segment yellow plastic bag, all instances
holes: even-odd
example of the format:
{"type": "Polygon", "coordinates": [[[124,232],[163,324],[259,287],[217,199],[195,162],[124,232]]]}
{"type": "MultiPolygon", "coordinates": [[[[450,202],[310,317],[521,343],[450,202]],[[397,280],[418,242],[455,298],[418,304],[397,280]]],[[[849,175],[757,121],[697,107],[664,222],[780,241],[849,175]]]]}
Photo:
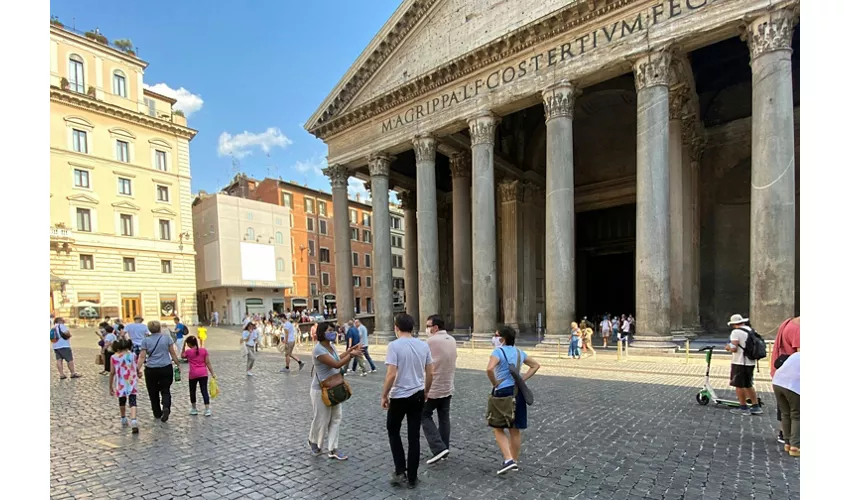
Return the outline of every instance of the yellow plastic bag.
{"type": "Polygon", "coordinates": [[[214,399],[218,397],[220,392],[219,389],[218,385],[215,378],[211,378],[209,381],[209,393],[210,397],[214,399]]]}

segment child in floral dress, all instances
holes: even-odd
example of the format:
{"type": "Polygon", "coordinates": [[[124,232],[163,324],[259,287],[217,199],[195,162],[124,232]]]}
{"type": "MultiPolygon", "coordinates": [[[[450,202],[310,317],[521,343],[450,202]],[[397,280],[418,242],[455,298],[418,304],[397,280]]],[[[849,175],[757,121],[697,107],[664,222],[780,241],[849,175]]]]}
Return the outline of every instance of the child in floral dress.
{"type": "Polygon", "coordinates": [[[122,337],[111,344],[114,352],[111,358],[111,365],[109,381],[109,389],[111,393],[118,397],[122,428],[128,425],[126,414],[126,405],[129,399],[130,413],[130,424],[132,428],[132,433],[137,434],[139,430],[136,418],[137,395],[137,361],[136,356],[132,351],[132,342],[122,337]]]}

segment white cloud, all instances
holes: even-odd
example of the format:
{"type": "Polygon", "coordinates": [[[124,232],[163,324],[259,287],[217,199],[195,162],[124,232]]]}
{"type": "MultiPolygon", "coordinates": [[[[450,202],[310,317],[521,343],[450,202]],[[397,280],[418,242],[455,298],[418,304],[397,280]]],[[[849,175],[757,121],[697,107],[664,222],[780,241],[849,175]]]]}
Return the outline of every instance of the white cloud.
{"type": "Polygon", "coordinates": [[[356,199],[359,193],[361,202],[371,201],[371,193],[366,189],[365,185],[365,181],[354,177],[349,178],[348,192],[349,198],[356,199]]]}
{"type": "Polygon", "coordinates": [[[300,174],[312,174],[321,177],[323,176],[322,170],[327,167],[326,159],[318,158],[314,158],[309,160],[303,161],[300,160],[295,163],[292,168],[300,174]]]}
{"type": "Polygon", "coordinates": [[[163,83],[158,83],[154,85],[143,84],[145,88],[162,95],[176,99],[176,103],[173,107],[182,111],[187,118],[192,114],[200,110],[203,106],[204,102],[200,95],[194,94],[183,87],[176,90],[163,83]]]}
{"type": "Polygon", "coordinates": [[[285,148],[294,142],[281,133],[279,128],[270,127],[266,131],[259,133],[254,133],[245,131],[234,136],[227,132],[222,132],[219,138],[218,151],[218,155],[223,156],[232,155],[237,158],[241,158],[252,153],[252,150],[258,148],[268,154],[273,147],[285,148]]]}

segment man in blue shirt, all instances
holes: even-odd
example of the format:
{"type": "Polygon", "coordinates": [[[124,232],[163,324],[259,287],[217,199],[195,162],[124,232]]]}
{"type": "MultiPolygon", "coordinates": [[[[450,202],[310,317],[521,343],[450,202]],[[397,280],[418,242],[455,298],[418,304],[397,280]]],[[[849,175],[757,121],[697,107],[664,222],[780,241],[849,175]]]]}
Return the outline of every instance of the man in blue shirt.
{"type": "MultiPolygon", "coordinates": [[[[346,336],[347,348],[350,349],[354,346],[359,345],[361,341],[359,329],[355,325],[353,320],[351,320],[347,323],[346,336]]],[[[366,361],[362,354],[353,358],[351,371],[355,371],[358,364],[361,371],[361,376],[366,376],[368,372],[366,368],[366,361]]]]}
{"type": "MultiPolygon", "coordinates": [[[[180,320],[180,318],[175,316],[174,320],[175,322],[175,334],[177,346],[178,357],[182,357],[183,350],[184,346],[184,336],[188,334],[188,329],[180,320]]],[[[188,362],[185,359],[184,362],[188,362]]]]}
{"type": "Polygon", "coordinates": [[[368,351],[368,331],[365,325],[363,325],[359,319],[354,319],[354,325],[358,330],[360,334],[360,341],[362,349],[363,355],[368,362],[371,368],[372,373],[377,372],[376,367],[368,351]]]}

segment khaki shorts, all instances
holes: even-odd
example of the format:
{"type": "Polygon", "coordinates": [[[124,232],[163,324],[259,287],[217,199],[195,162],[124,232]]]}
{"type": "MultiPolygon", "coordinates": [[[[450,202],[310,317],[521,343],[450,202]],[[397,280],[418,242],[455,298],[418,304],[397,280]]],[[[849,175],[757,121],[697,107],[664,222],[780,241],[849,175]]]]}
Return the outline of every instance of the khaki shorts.
{"type": "Polygon", "coordinates": [[[294,350],[295,342],[287,342],[284,347],[284,355],[287,356],[293,355],[292,354],[294,350]]]}

